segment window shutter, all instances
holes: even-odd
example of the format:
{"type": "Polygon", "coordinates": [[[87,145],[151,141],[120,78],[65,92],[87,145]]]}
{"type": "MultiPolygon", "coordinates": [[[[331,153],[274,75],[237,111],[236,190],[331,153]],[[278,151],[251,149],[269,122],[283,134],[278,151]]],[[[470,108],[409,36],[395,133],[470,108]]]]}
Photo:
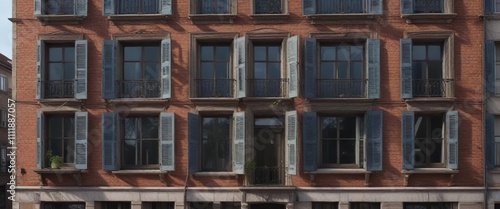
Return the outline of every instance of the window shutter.
{"type": "Polygon", "coordinates": [[[486,160],[485,158],[486,164],[485,162],[486,166],[487,169],[491,169],[495,168],[495,157],[496,153],[495,146],[495,119],[493,115],[491,114],[486,114],[485,117],[485,154],[486,160]]]}
{"type": "Polygon", "coordinates": [[[37,16],[42,15],[43,7],[43,1],[41,0],[34,0],[34,15],[37,16]]]}
{"type": "Polygon", "coordinates": [[[414,168],[414,133],[415,135],[414,128],[414,112],[412,111],[403,111],[402,116],[402,133],[401,131],[402,137],[402,166],[404,170],[413,170],[414,168]]]}
{"type": "Polygon", "coordinates": [[[315,98],[316,96],[316,46],[317,44],[316,39],[312,38],[306,38],[304,44],[305,52],[305,97],[308,98],[315,98]]]}
{"type": "Polygon", "coordinates": [[[87,56],[88,58],[87,51],[87,40],[79,40],[75,41],[75,61],[76,59],[75,66],[75,84],[74,88],[75,92],[75,96],[73,96],[77,99],[87,99],[87,56]]]}
{"type": "Polygon", "coordinates": [[[115,67],[116,57],[115,55],[116,41],[112,40],[103,40],[102,65],[102,95],[103,99],[115,99],[115,67]]]}
{"type": "Polygon", "coordinates": [[[293,98],[298,96],[298,46],[299,36],[294,36],[287,39],[287,61],[288,73],[287,71],[288,79],[288,97],[293,98]]]}
{"type": "Polygon", "coordinates": [[[237,98],[241,98],[246,97],[246,37],[240,37],[235,40],[235,47],[236,59],[237,79],[237,98]]]}
{"type": "Polygon", "coordinates": [[[234,120],[233,119],[234,126],[233,124],[234,129],[233,134],[234,132],[234,136],[233,143],[234,141],[233,168],[233,172],[237,174],[244,174],[245,158],[245,112],[236,112],[233,114],[234,120]]]}
{"type": "Polygon", "coordinates": [[[118,149],[117,130],[118,114],[115,112],[103,112],[102,115],[102,162],[102,169],[106,171],[111,171],[118,170],[118,149]]]}
{"type": "Polygon", "coordinates": [[[115,10],[114,1],[116,0],[103,0],[103,16],[110,16],[115,14],[114,8],[115,10]]]}
{"type": "Polygon", "coordinates": [[[382,110],[373,110],[366,113],[367,124],[366,133],[366,169],[370,171],[382,171],[382,165],[383,159],[382,155],[383,151],[383,114],[382,110]]]}
{"type": "Polygon", "coordinates": [[[366,45],[367,49],[367,57],[368,77],[368,98],[376,99],[380,98],[380,39],[367,39],[366,45]]]}
{"type": "Polygon", "coordinates": [[[37,169],[41,169],[43,168],[44,154],[44,132],[43,130],[45,129],[44,124],[45,121],[43,112],[39,111],[37,113],[37,121],[36,125],[37,137],[36,146],[37,148],[36,155],[37,169]]]}
{"type": "Polygon", "coordinates": [[[88,142],[87,144],[88,138],[88,113],[86,112],[75,112],[75,148],[74,152],[75,160],[74,159],[76,169],[85,170],[87,169],[87,164],[88,142]]]}
{"type": "Polygon", "coordinates": [[[160,115],[161,145],[160,148],[161,157],[160,155],[161,169],[163,171],[174,171],[175,169],[175,121],[174,112],[161,112],[160,115]]]}
{"type": "Polygon", "coordinates": [[[75,12],[77,16],[87,16],[87,10],[88,0],[73,0],[76,2],[74,3],[76,7],[75,12]]]}
{"type": "Polygon", "coordinates": [[[490,94],[493,95],[495,94],[495,77],[496,79],[495,72],[495,42],[491,40],[486,40],[485,43],[485,59],[485,82],[486,80],[485,88],[485,92],[490,94]]]}
{"type": "Polygon", "coordinates": [[[303,6],[303,15],[309,15],[316,14],[316,0],[302,0],[303,6]]]}
{"type": "Polygon", "coordinates": [[[484,14],[487,15],[493,14],[495,11],[495,0],[484,0],[484,14]]]}
{"type": "Polygon", "coordinates": [[[43,80],[42,76],[44,75],[44,71],[42,67],[43,55],[44,45],[42,41],[41,40],[37,40],[37,53],[36,57],[37,61],[37,78],[36,95],[36,99],[41,99],[42,97],[42,90],[43,80]]]}
{"type": "Polygon", "coordinates": [[[171,39],[169,38],[167,39],[163,39],[161,43],[161,84],[162,98],[171,98],[171,39]]]}
{"type": "Polygon", "coordinates": [[[190,113],[188,113],[188,172],[191,173],[195,173],[200,171],[200,151],[201,153],[200,144],[201,139],[200,130],[200,116],[196,114],[190,113]]]}
{"type": "Polygon", "coordinates": [[[446,115],[446,140],[448,151],[448,168],[451,169],[457,169],[458,167],[458,111],[448,111],[446,115]]]}
{"type": "Polygon", "coordinates": [[[161,6],[161,8],[160,13],[166,15],[172,15],[172,0],[158,0],[161,2],[159,2],[161,6]]]}
{"type": "Polygon", "coordinates": [[[413,1],[415,0],[401,0],[401,13],[404,14],[412,14],[414,13],[413,8],[413,1]]]}
{"type": "Polygon", "coordinates": [[[297,155],[296,157],[297,149],[297,111],[287,111],[286,114],[286,126],[287,142],[288,154],[287,152],[288,158],[288,174],[291,175],[297,175],[297,155]]]}
{"type": "Polygon", "coordinates": [[[303,145],[303,161],[304,171],[315,171],[317,168],[317,160],[318,156],[317,155],[318,151],[317,144],[317,112],[303,112],[303,129],[302,131],[303,135],[302,139],[303,145]]]}
{"type": "Polygon", "coordinates": [[[383,13],[382,9],[383,11],[383,0],[369,0],[370,6],[369,10],[370,9],[369,13],[374,14],[381,14],[383,13]]]}
{"type": "Polygon", "coordinates": [[[400,53],[401,77],[401,98],[406,99],[412,98],[413,97],[412,93],[412,40],[410,39],[400,39],[400,53]]]}

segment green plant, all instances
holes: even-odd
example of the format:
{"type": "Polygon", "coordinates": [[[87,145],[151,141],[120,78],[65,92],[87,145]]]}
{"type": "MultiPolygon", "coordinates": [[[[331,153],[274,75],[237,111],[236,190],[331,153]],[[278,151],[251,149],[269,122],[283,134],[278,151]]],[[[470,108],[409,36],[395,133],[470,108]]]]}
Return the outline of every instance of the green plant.
{"type": "Polygon", "coordinates": [[[53,155],[52,151],[50,149],[47,153],[47,158],[48,158],[50,162],[51,168],[55,168],[56,169],[60,168],[63,162],[63,158],[61,156],[53,155]]]}
{"type": "Polygon", "coordinates": [[[246,162],[245,163],[245,174],[247,174],[248,175],[253,173],[256,167],[256,162],[254,161],[248,161],[246,162]]]}

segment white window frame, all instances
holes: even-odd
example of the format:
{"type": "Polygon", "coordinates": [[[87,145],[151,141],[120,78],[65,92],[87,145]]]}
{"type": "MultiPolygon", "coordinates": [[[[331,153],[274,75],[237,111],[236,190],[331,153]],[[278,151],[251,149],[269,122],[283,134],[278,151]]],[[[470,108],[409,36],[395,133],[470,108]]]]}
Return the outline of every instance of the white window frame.
{"type": "MultiPolygon", "coordinates": [[[[414,164],[415,168],[446,168],[447,160],[447,143],[445,134],[446,130],[446,113],[442,114],[438,114],[440,115],[442,119],[441,132],[441,162],[439,163],[429,163],[423,166],[417,166],[417,163],[414,164]]],[[[420,121],[422,121],[423,117],[426,117],[439,116],[437,115],[416,112],[415,114],[415,118],[417,122],[414,123],[415,137],[414,143],[416,143],[416,133],[417,133],[419,129],[418,125],[420,125],[420,121]]],[[[417,149],[415,145],[414,160],[416,156],[417,149]]],[[[433,131],[431,129],[431,135],[433,131]]]]}
{"type": "Polygon", "coordinates": [[[8,77],[4,75],[0,75],[0,90],[5,91],[7,91],[8,87],[8,77]]]}
{"type": "Polygon", "coordinates": [[[0,127],[7,127],[7,111],[4,109],[0,109],[0,127]]]}

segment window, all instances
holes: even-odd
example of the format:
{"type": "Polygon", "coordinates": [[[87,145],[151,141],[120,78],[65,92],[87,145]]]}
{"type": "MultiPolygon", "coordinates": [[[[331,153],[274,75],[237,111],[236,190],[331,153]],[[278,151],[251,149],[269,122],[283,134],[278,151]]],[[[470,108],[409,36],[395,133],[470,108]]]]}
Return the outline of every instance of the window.
{"type": "Polygon", "coordinates": [[[202,171],[231,171],[231,133],[230,129],[231,125],[231,117],[202,117],[202,139],[201,145],[202,159],[202,171]]]}
{"type": "Polygon", "coordinates": [[[101,202],[101,208],[104,209],[131,209],[131,205],[130,202],[101,202]]]}
{"type": "Polygon", "coordinates": [[[145,209],[174,209],[174,203],[168,202],[143,202],[142,208],[145,209]]]}
{"type": "Polygon", "coordinates": [[[234,80],[230,78],[233,74],[229,73],[232,71],[231,64],[231,48],[229,44],[200,44],[200,55],[198,79],[196,79],[197,92],[200,97],[233,97],[232,91],[234,86],[234,80]]]}
{"type": "MultiPolygon", "coordinates": [[[[87,99],[87,40],[65,41],[57,42],[38,40],[37,61],[37,99],[69,98],[82,99],[87,99]]],[[[73,37],[63,37],[71,39],[73,37]]]]}
{"type": "Polygon", "coordinates": [[[0,149],[0,173],[7,173],[8,171],[8,167],[10,163],[10,158],[8,163],[7,158],[7,147],[5,146],[1,146],[0,149]]]}
{"type": "Polygon", "coordinates": [[[158,148],[159,144],[158,137],[159,117],[147,117],[149,116],[136,117],[132,116],[124,118],[123,123],[123,139],[122,143],[123,148],[122,153],[123,159],[122,166],[123,168],[132,167],[159,167],[159,157],[158,148]]]}
{"type": "Polygon", "coordinates": [[[209,202],[192,202],[190,203],[189,204],[189,209],[213,209],[214,207],[213,203],[209,202]]]}
{"type": "Polygon", "coordinates": [[[282,14],[283,12],[283,4],[282,0],[253,0],[254,8],[254,13],[257,14],[282,14]]]}
{"type": "Polygon", "coordinates": [[[412,65],[413,75],[413,96],[425,96],[430,97],[437,96],[439,97],[444,95],[445,88],[447,81],[443,79],[442,43],[414,43],[412,50],[413,61],[412,65]]]}
{"type": "Polygon", "coordinates": [[[194,23],[198,22],[205,23],[232,23],[237,14],[237,0],[190,0],[190,12],[189,17],[194,23]]]}
{"type": "Polygon", "coordinates": [[[34,11],[36,16],[59,15],[63,15],[67,16],[71,15],[82,16],[87,16],[87,6],[86,2],[81,2],[77,0],[35,0],[35,7],[34,11]]]}
{"type": "Polygon", "coordinates": [[[500,44],[496,43],[495,44],[495,49],[494,53],[495,61],[495,71],[494,75],[496,76],[491,76],[495,78],[495,94],[500,94],[500,44]]]}
{"type": "Polygon", "coordinates": [[[413,8],[414,13],[442,13],[444,8],[444,0],[414,0],[414,10],[413,8]]]}
{"type": "Polygon", "coordinates": [[[8,87],[8,80],[7,76],[3,75],[0,75],[0,90],[3,91],[7,91],[8,87]]]}
{"type": "Polygon", "coordinates": [[[457,169],[458,159],[458,111],[450,111],[445,114],[428,114],[419,112],[415,113],[411,111],[404,111],[402,118],[403,167],[404,170],[412,170],[415,168],[427,168],[431,167],[457,169]]]}
{"type": "Polygon", "coordinates": [[[248,80],[248,84],[250,89],[250,96],[257,97],[282,97],[283,95],[285,83],[286,79],[282,79],[281,72],[281,44],[263,44],[255,43],[253,46],[253,62],[252,77],[248,80]]]}
{"type": "Polygon", "coordinates": [[[404,203],[404,209],[450,209],[454,208],[452,204],[450,203],[404,203]]]}
{"type": "Polygon", "coordinates": [[[304,112],[303,117],[303,139],[302,144],[304,155],[304,171],[315,171],[319,168],[327,168],[331,167],[338,168],[364,168],[367,170],[380,170],[382,161],[382,111],[379,110],[367,111],[364,115],[323,114],[314,112],[304,112]]]}
{"type": "Polygon", "coordinates": [[[141,98],[145,99],[152,98],[170,98],[171,92],[171,70],[170,39],[161,39],[163,35],[148,34],[141,37],[131,36],[115,36],[120,41],[110,40],[105,40],[103,44],[103,65],[102,90],[104,99],[127,98],[141,98]]]}
{"type": "Polygon", "coordinates": [[[43,206],[42,209],[85,209],[85,203],[66,202],[43,202],[42,205],[43,206]]]}
{"type": "Polygon", "coordinates": [[[313,204],[312,209],[338,209],[338,204],[337,202],[333,203],[325,202],[314,202],[313,201],[312,206],[313,204]]]}
{"type": "Polygon", "coordinates": [[[223,202],[222,204],[221,202],[221,207],[219,208],[224,209],[241,209],[241,203],[237,202],[223,202]]]}
{"type": "Polygon", "coordinates": [[[305,15],[328,14],[348,14],[357,13],[378,14],[382,14],[382,1],[352,0],[303,0],[303,14],[305,15]]]}
{"type": "Polygon", "coordinates": [[[354,203],[350,203],[350,208],[355,209],[380,209],[381,207],[380,208],[380,203],[370,203],[360,202],[356,202],[354,203]]]}
{"type": "Polygon", "coordinates": [[[160,15],[159,17],[172,14],[172,0],[103,0],[103,14],[106,16],[111,16],[112,19],[117,18],[120,16],[127,16],[130,18],[134,17],[131,15],[136,15],[135,17],[139,19],[141,15],[147,15],[156,14],[160,15]]]}
{"type": "Polygon", "coordinates": [[[7,206],[6,202],[8,198],[7,197],[6,187],[4,186],[0,186],[0,209],[4,209],[8,208],[5,206],[7,206]]]}
{"type": "Polygon", "coordinates": [[[496,116],[494,119],[494,142],[495,152],[494,163],[495,167],[496,167],[500,166],[500,117],[496,116]]]}
{"type": "Polygon", "coordinates": [[[200,14],[229,14],[231,9],[231,5],[232,1],[230,0],[198,0],[197,5],[198,8],[197,13],[200,14]]]}
{"type": "Polygon", "coordinates": [[[6,110],[4,109],[0,109],[0,127],[7,127],[7,119],[8,115],[6,110]]]}
{"type": "Polygon", "coordinates": [[[407,24],[408,23],[450,23],[456,15],[454,12],[454,0],[401,0],[401,12],[402,18],[406,19],[407,24]]]}
{"type": "Polygon", "coordinates": [[[74,162],[74,153],[71,152],[73,149],[75,141],[74,124],[75,126],[74,116],[68,115],[63,116],[48,116],[47,119],[48,126],[47,143],[47,150],[53,153],[51,155],[62,157],[64,163],[68,163],[70,164],[74,162]]]}
{"type": "Polygon", "coordinates": [[[309,38],[305,40],[305,98],[365,98],[376,99],[380,97],[380,39],[369,39],[369,34],[344,34],[349,38],[353,38],[352,42],[343,41],[339,40],[335,41],[334,36],[325,35],[320,38],[309,38]],[[354,40],[360,39],[366,40],[364,44],[354,40]]]}

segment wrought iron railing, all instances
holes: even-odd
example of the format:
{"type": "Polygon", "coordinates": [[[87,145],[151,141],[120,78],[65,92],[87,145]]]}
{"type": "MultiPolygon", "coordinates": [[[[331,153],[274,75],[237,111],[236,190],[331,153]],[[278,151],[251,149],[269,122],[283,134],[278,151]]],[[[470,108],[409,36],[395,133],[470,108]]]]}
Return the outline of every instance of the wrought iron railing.
{"type": "Polygon", "coordinates": [[[156,98],[160,97],[161,90],[161,86],[160,81],[156,80],[136,80],[132,81],[116,81],[117,91],[117,96],[120,98],[156,98]]]}
{"type": "Polygon", "coordinates": [[[368,80],[364,79],[319,79],[316,81],[317,85],[317,96],[321,98],[366,98],[366,92],[368,80]]]}
{"type": "Polygon", "coordinates": [[[282,4],[281,0],[254,0],[255,5],[254,6],[255,10],[255,14],[281,14],[282,12],[282,4]]]}
{"type": "Polygon", "coordinates": [[[320,14],[331,14],[352,13],[362,13],[366,12],[365,5],[366,0],[317,0],[317,13],[320,14]]]}
{"type": "Polygon", "coordinates": [[[159,7],[158,0],[114,0],[115,2],[115,10],[117,14],[157,14],[159,11],[159,7]]]}
{"type": "Polygon", "coordinates": [[[75,14],[75,0],[45,0],[45,4],[44,13],[48,15],[71,15],[75,14]]]}
{"type": "Polygon", "coordinates": [[[44,98],[70,98],[74,97],[74,82],[73,80],[69,81],[63,81],[59,80],[57,81],[46,81],[42,82],[44,87],[44,98]]]}
{"type": "Polygon", "coordinates": [[[286,90],[287,79],[248,79],[249,93],[251,97],[283,97],[285,96],[284,91],[285,88],[286,90]]]}
{"type": "Polygon", "coordinates": [[[233,97],[233,91],[235,80],[233,79],[195,79],[195,83],[197,91],[197,96],[200,97],[206,98],[207,97],[233,97]]]}
{"type": "Polygon", "coordinates": [[[414,0],[414,12],[417,13],[442,13],[443,11],[444,4],[443,0],[414,0]]]}
{"type": "Polygon", "coordinates": [[[198,0],[198,13],[201,14],[229,14],[231,10],[231,4],[232,0],[198,0]]]}
{"type": "Polygon", "coordinates": [[[434,79],[418,80],[414,79],[413,81],[412,79],[413,91],[413,96],[416,97],[441,97],[446,95],[446,93],[447,89],[451,90],[454,83],[454,81],[450,79],[434,79]]]}
{"type": "Polygon", "coordinates": [[[264,166],[262,167],[256,167],[254,173],[253,185],[278,185],[283,184],[284,171],[284,167],[270,166],[264,166]]]}

